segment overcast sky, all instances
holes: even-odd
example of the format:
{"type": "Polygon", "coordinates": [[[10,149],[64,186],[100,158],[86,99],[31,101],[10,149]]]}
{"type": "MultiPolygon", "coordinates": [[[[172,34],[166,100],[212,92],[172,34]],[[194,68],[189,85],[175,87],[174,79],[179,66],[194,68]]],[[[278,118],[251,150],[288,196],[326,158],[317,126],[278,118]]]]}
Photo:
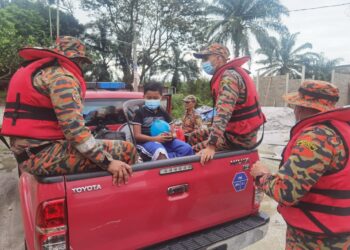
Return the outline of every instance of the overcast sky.
{"type": "MultiPolygon", "coordinates": [[[[300,33],[297,38],[297,43],[295,48],[303,43],[310,42],[313,46],[312,51],[319,53],[323,52],[326,58],[330,59],[341,58],[345,59],[340,64],[350,64],[350,5],[329,8],[292,12],[283,18],[283,23],[287,26],[291,33],[300,33]]],[[[350,3],[350,0],[280,0],[280,2],[290,10],[295,10],[347,3],[350,3]]],[[[260,59],[257,55],[253,55],[253,61],[250,69],[254,75],[257,69],[264,66],[253,63],[260,59]]],[[[258,47],[257,43],[253,41],[252,46],[252,50],[255,51],[258,47]]]]}
{"type": "MultiPolygon", "coordinates": [[[[283,20],[292,33],[300,32],[298,39],[299,43],[312,42],[314,52],[324,52],[326,57],[332,59],[340,57],[344,59],[344,64],[350,64],[350,5],[345,6],[321,9],[295,12],[291,12],[289,16],[284,18],[283,20]]],[[[290,10],[309,8],[321,6],[346,3],[350,3],[350,0],[281,0],[282,3],[290,10]]]]}
{"type": "MultiPolygon", "coordinates": [[[[297,45],[300,45],[306,42],[312,43],[314,52],[323,52],[328,59],[343,58],[344,60],[341,64],[350,64],[350,5],[345,6],[321,9],[295,12],[291,12],[288,17],[284,17],[283,21],[292,33],[301,32],[297,39],[297,45]]],[[[309,8],[337,4],[350,3],[350,0],[280,0],[282,4],[286,6],[290,10],[309,8]]],[[[85,23],[89,19],[82,11],[77,11],[77,15],[81,22],[85,23]]],[[[253,42],[252,49],[254,52],[257,48],[257,44],[253,42]]],[[[257,67],[253,62],[253,71],[257,67]]],[[[258,60],[255,56],[254,61],[258,60]]]]}

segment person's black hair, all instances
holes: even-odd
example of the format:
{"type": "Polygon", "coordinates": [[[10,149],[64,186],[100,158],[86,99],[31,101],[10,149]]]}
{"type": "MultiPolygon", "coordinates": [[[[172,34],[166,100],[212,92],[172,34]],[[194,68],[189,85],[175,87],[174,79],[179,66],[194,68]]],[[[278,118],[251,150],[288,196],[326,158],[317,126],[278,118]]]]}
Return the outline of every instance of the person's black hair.
{"type": "Polygon", "coordinates": [[[144,90],[144,94],[146,94],[146,92],[151,91],[158,91],[162,96],[163,88],[163,87],[161,83],[157,82],[151,82],[146,84],[145,83],[144,90]]]}

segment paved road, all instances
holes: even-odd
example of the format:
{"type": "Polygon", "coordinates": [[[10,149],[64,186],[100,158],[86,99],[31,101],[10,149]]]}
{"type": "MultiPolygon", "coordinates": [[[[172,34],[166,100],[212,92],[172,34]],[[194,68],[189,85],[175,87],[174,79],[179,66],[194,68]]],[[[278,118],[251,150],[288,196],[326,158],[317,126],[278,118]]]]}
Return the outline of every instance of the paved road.
{"type": "MultiPolygon", "coordinates": [[[[0,223],[0,250],[20,250],[24,249],[23,239],[24,239],[23,233],[22,222],[20,211],[19,197],[18,192],[18,177],[17,166],[15,160],[12,155],[3,144],[4,143],[0,142],[0,223]]],[[[4,107],[0,105],[0,126],[1,126],[4,107]]]]}
{"type": "Polygon", "coordinates": [[[5,147],[1,145],[0,148],[0,217],[0,250],[20,250],[24,249],[23,240],[24,239],[22,225],[22,221],[21,217],[17,183],[18,183],[18,176],[16,164],[14,159],[11,153],[7,151],[5,147]]]}
{"type": "MultiPolygon", "coordinates": [[[[277,211],[276,206],[277,208],[277,203],[266,195],[265,196],[261,205],[260,210],[266,213],[270,216],[270,220],[269,227],[267,234],[263,240],[261,240],[254,244],[244,249],[246,250],[283,250],[285,245],[285,239],[286,225],[282,217],[277,211]]],[[[270,171],[276,172],[278,168],[278,161],[272,161],[261,159],[265,162],[270,166],[270,171]]]]}

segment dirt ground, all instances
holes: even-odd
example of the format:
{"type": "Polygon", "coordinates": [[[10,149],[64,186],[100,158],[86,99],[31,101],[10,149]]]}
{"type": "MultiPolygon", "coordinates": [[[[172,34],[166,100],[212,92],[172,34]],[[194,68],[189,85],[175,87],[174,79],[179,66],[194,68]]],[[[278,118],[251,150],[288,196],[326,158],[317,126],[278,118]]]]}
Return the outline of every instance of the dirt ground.
{"type": "Polygon", "coordinates": [[[17,182],[18,184],[18,174],[16,164],[14,159],[12,155],[5,147],[1,145],[0,148],[0,222],[0,250],[20,250],[24,249],[23,239],[24,240],[22,225],[22,221],[20,211],[20,205],[19,200],[17,182]]]}
{"type": "MultiPolygon", "coordinates": [[[[260,210],[266,213],[270,218],[269,228],[267,234],[263,239],[252,245],[244,249],[247,250],[283,250],[285,245],[285,239],[286,225],[281,215],[277,211],[277,203],[269,197],[265,195],[263,200],[261,204],[260,210]]],[[[261,160],[269,164],[271,171],[276,172],[278,167],[278,161],[274,161],[268,160],[262,158],[261,160]]]]}
{"type": "MultiPolygon", "coordinates": [[[[0,250],[19,250],[24,249],[23,238],[24,240],[21,217],[17,183],[18,181],[18,176],[16,164],[12,155],[1,142],[0,144],[0,250]]],[[[286,226],[282,218],[276,210],[277,203],[265,196],[260,209],[270,216],[270,221],[268,233],[264,239],[246,248],[246,250],[257,250],[272,249],[277,250],[284,249],[285,235],[286,226]]],[[[259,152],[262,160],[269,164],[271,171],[277,171],[278,159],[280,153],[288,137],[288,130],[271,130],[265,132],[265,137],[264,142],[259,148],[259,152]]],[[[2,111],[0,106],[0,108],[0,118],[2,111]]]]}

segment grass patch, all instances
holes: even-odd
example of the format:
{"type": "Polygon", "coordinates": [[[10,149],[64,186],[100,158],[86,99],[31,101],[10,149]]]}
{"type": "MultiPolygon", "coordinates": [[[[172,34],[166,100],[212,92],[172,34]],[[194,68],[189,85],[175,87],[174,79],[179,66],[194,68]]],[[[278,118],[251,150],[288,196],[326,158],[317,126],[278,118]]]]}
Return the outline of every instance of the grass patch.
{"type": "Polygon", "coordinates": [[[1,104],[5,103],[6,97],[7,92],[3,90],[0,90],[0,104],[1,104]]]}

